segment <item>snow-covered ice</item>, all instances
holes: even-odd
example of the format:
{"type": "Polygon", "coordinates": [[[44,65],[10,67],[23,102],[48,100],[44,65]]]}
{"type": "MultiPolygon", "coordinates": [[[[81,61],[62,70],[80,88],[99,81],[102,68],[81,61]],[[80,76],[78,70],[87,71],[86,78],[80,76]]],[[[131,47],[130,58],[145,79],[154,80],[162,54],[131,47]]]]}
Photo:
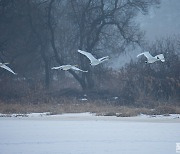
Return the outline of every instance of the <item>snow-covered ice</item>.
{"type": "Polygon", "coordinates": [[[153,117],[142,115],[135,117],[124,118],[118,117],[109,117],[97,116],[88,113],[76,114],[48,115],[48,113],[44,114],[29,114],[32,116],[26,116],[0,117],[0,154],[72,154],[115,154],[119,153],[124,154],[170,154],[176,153],[176,143],[180,142],[180,120],[177,115],[171,115],[168,117],[153,117]]]}

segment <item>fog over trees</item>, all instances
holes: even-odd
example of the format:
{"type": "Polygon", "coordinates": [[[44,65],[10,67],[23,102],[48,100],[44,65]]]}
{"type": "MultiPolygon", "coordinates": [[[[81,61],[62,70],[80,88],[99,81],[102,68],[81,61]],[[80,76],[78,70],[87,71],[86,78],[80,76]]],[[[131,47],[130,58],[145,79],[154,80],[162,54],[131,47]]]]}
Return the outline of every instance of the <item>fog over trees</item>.
{"type": "Polygon", "coordinates": [[[27,94],[34,93],[40,97],[49,96],[60,95],[64,89],[74,89],[83,93],[94,92],[101,95],[116,95],[119,99],[119,103],[134,104],[139,105],[145,100],[151,103],[152,100],[174,101],[176,104],[179,100],[179,94],[180,74],[179,70],[180,64],[179,58],[180,42],[180,36],[174,36],[166,38],[161,38],[155,42],[150,43],[145,40],[144,33],[136,19],[140,12],[146,16],[151,8],[157,8],[161,5],[159,0],[0,0],[0,62],[6,62],[10,63],[8,66],[18,73],[16,76],[3,69],[0,69],[0,86],[1,84],[0,97],[1,100],[12,99],[18,99],[27,96],[27,94]],[[150,52],[154,55],[163,53],[166,59],[165,63],[158,62],[154,64],[145,64],[145,59],[141,58],[133,61],[121,68],[114,70],[112,64],[116,58],[129,49],[133,50],[140,49],[139,53],[145,50],[150,52]],[[110,60],[94,67],[90,65],[89,59],[77,52],[78,49],[92,53],[95,57],[110,56],[110,60]],[[61,70],[51,70],[53,66],[67,65],[65,64],[78,65],[79,69],[88,70],[88,74],[71,70],[65,72],[61,70]],[[42,91],[47,91],[42,95],[38,94],[42,91]]]}

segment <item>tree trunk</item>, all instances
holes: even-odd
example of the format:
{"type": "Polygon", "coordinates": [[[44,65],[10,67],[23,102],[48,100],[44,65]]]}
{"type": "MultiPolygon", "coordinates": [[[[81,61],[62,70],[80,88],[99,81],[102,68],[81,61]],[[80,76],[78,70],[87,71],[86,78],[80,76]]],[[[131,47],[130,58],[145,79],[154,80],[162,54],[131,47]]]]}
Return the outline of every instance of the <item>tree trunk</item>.
{"type": "MultiPolygon", "coordinates": [[[[63,61],[62,57],[59,56],[58,51],[56,47],[55,42],[54,29],[51,22],[52,19],[51,14],[52,5],[54,1],[55,0],[51,0],[49,4],[48,13],[48,24],[51,36],[51,44],[55,57],[55,59],[59,65],[63,65],[63,61]]],[[[78,82],[81,86],[83,90],[86,89],[87,85],[86,87],[85,81],[76,74],[73,70],[69,70],[69,74],[70,72],[73,76],[78,82]]]]}
{"type": "Polygon", "coordinates": [[[45,72],[45,84],[46,88],[49,88],[50,80],[50,75],[49,66],[49,62],[48,58],[45,53],[45,48],[44,50],[45,46],[45,42],[44,44],[43,42],[40,35],[39,34],[33,24],[32,16],[31,12],[32,13],[31,7],[29,1],[27,1],[29,13],[28,17],[29,16],[30,25],[32,30],[32,31],[35,35],[36,36],[40,46],[40,54],[44,62],[45,68],[44,66],[45,72]]]}

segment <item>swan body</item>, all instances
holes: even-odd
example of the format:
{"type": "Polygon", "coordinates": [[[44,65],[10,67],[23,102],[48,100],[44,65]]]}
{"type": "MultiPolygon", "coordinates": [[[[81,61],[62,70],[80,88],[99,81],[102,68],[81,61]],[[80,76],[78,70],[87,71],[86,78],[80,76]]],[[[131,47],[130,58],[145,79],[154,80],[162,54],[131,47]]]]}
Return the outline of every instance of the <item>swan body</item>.
{"type": "Polygon", "coordinates": [[[90,60],[90,64],[93,66],[95,66],[102,63],[103,62],[109,60],[109,56],[101,57],[103,58],[96,59],[91,53],[80,50],[78,50],[78,52],[84,55],[90,60]]]}
{"type": "Polygon", "coordinates": [[[138,53],[137,57],[144,55],[147,59],[148,60],[144,62],[149,63],[153,63],[157,61],[160,61],[165,62],[165,59],[163,54],[160,54],[153,57],[149,52],[144,52],[139,54],[138,53]]]}
{"type": "Polygon", "coordinates": [[[66,71],[71,69],[76,71],[87,72],[89,71],[85,71],[80,69],[75,66],[77,65],[61,65],[61,66],[50,68],[52,69],[56,69],[65,70],[66,71]]]}
{"type": "Polygon", "coordinates": [[[18,73],[16,73],[11,69],[7,66],[5,65],[10,63],[0,63],[0,67],[3,68],[12,73],[15,75],[18,73]]]}

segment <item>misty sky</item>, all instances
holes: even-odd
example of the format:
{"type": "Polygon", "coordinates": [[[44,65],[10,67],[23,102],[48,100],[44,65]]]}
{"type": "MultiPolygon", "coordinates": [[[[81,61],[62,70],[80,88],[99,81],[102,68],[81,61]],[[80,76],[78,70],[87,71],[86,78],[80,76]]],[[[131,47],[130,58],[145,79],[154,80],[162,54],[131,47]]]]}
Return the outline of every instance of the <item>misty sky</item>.
{"type": "Polygon", "coordinates": [[[161,0],[161,3],[160,8],[154,8],[150,10],[149,14],[145,16],[141,14],[138,19],[142,30],[146,31],[146,36],[147,40],[153,40],[157,38],[169,36],[175,34],[180,34],[180,0],[161,0]]]}

